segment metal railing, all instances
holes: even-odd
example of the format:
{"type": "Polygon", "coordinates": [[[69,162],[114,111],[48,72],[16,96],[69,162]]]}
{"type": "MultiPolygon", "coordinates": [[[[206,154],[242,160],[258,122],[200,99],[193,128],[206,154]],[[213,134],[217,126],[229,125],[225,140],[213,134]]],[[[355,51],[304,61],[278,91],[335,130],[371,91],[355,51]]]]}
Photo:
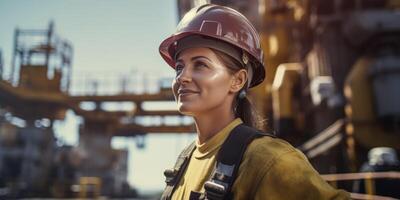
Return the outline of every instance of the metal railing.
{"type": "Polygon", "coordinates": [[[159,75],[149,74],[136,72],[126,73],[107,71],[86,72],[80,71],[82,72],[75,72],[76,75],[72,77],[70,90],[68,94],[75,95],[107,95],[130,94],[154,94],[160,92],[160,90],[171,87],[172,78],[159,75]]]}
{"type": "Polygon", "coordinates": [[[334,186],[336,186],[338,181],[349,181],[364,180],[365,182],[365,188],[366,194],[354,193],[350,193],[352,199],[368,200],[372,199],[377,200],[390,200],[397,199],[392,197],[380,196],[375,194],[375,179],[399,179],[400,181],[400,172],[362,172],[360,173],[351,173],[333,174],[329,174],[321,175],[323,179],[327,181],[329,183],[334,186]]]}
{"type": "Polygon", "coordinates": [[[339,119],[334,123],[324,130],[306,142],[302,145],[298,147],[306,156],[310,159],[314,158],[320,155],[339,144],[343,139],[343,133],[342,135],[343,128],[345,124],[345,120],[343,119],[339,119]]]}

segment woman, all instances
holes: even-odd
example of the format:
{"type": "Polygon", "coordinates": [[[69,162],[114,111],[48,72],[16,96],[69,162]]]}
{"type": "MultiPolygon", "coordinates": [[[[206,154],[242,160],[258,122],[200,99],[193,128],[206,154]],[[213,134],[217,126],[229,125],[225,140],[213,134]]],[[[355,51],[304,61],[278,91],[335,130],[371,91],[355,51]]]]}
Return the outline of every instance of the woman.
{"type": "Polygon", "coordinates": [[[263,56],[257,32],[248,20],[235,10],[221,6],[207,4],[193,9],[187,13],[178,25],[176,33],[162,42],[160,46],[160,54],[168,64],[176,70],[176,77],[173,83],[173,92],[178,105],[179,112],[193,117],[195,121],[198,137],[196,141],[182,152],[174,168],[165,172],[167,185],[163,195],[162,199],[349,199],[347,192],[334,190],[321,178],[308,162],[304,155],[284,141],[271,136],[261,135],[257,130],[248,127],[257,127],[257,121],[246,95],[248,89],[261,83],[265,76],[263,61],[263,56]]]}

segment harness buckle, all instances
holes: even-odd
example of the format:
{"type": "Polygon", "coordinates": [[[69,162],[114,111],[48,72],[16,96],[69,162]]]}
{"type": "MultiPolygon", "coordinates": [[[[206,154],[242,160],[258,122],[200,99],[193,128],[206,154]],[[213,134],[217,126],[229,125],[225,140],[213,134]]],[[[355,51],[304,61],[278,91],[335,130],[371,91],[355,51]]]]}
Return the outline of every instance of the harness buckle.
{"type": "Polygon", "coordinates": [[[204,187],[206,191],[206,195],[207,199],[211,200],[218,199],[223,199],[226,193],[226,188],[224,185],[216,183],[217,182],[208,181],[206,183],[205,181],[204,187]]]}
{"type": "Polygon", "coordinates": [[[175,181],[175,177],[177,176],[178,170],[177,170],[173,168],[171,169],[166,169],[164,172],[164,174],[166,178],[165,182],[169,185],[173,184],[175,181]]]}

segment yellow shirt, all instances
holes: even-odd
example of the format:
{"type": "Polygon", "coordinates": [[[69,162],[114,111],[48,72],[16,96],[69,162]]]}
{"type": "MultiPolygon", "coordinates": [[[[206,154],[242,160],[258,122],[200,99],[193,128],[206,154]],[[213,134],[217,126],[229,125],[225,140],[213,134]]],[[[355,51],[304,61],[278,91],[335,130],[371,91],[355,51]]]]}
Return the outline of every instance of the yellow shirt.
{"type": "MultiPolygon", "coordinates": [[[[323,180],[310,164],[303,154],[286,142],[280,139],[268,137],[262,137],[256,139],[248,146],[238,171],[238,175],[232,189],[234,195],[234,199],[241,200],[246,199],[271,200],[286,199],[284,200],[297,199],[350,199],[349,194],[341,190],[336,190],[323,180]]],[[[216,163],[216,156],[221,146],[233,128],[243,122],[238,118],[233,121],[209,140],[202,144],[196,141],[196,148],[192,155],[189,164],[176,189],[172,197],[175,200],[188,200],[190,195],[191,191],[200,192],[204,192],[204,184],[210,177],[216,163]]]]}

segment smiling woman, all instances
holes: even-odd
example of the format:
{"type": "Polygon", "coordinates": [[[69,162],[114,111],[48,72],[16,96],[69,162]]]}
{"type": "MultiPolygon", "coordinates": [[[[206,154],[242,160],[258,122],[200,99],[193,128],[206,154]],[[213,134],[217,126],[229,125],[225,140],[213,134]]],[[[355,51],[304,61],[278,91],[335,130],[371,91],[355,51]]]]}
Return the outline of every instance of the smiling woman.
{"type": "MultiPolygon", "coordinates": [[[[177,76],[173,84],[173,88],[176,99],[179,104],[179,111],[183,113],[197,116],[213,114],[208,112],[214,112],[214,108],[221,106],[226,106],[230,107],[235,94],[230,91],[229,82],[234,81],[227,68],[223,65],[214,52],[207,48],[192,48],[183,52],[179,57],[176,67],[177,76]],[[205,100],[211,100],[209,101],[203,101],[205,100]]],[[[244,78],[242,77],[242,81],[244,84],[244,78]]]]}
{"type": "Polygon", "coordinates": [[[235,96],[244,84],[246,80],[246,70],[233,76],[226,66],[219,60],[214,52],[208,48],[191,48],[182,52],[178,57],[177,63],[175,68],[177,72],[177,76],[173,84],[173,91],[178,104],[178,108],[181,113],[188,115],[195,116],[196,121],[202,121],[204,126],[197,126],[198,129],[204,129],[203,134],[198,136],[201,144],[213,136],[213,134],[234,119],[234,113],[232,109],[235,96]],[[217,116],[219,115],[231,117],[219,119],[226,121],[221,121],[221,127],[215,126],[210,126],[214,119],[210,116],[217,116]],[[206,130],[214,127],[217,130],[206,130]]]}
{"type": "Polygon", "coordinates": [[[181,153],[173,169],[165,171],[167,186],[161,199],[208,199],[212,200],[217,199],[350,199],[346,192],[333,189],[330,185],[325,182],[311,166],[303,154],[284,141],[257,130],[257,118],[251,108],[250,103],[246,96],[247,90],[262,82],[265,76],[262,52],[259,41],[259,37],[251,23],[242,15],[233,9],[221,6],[207,4],[193,9],[187,13],[178,26],[176,33],[162,42],[160,49],[161,56],[177,72],[172,87],[179,111],[194,118],[198,135],[197,139],[181,153]]]}

